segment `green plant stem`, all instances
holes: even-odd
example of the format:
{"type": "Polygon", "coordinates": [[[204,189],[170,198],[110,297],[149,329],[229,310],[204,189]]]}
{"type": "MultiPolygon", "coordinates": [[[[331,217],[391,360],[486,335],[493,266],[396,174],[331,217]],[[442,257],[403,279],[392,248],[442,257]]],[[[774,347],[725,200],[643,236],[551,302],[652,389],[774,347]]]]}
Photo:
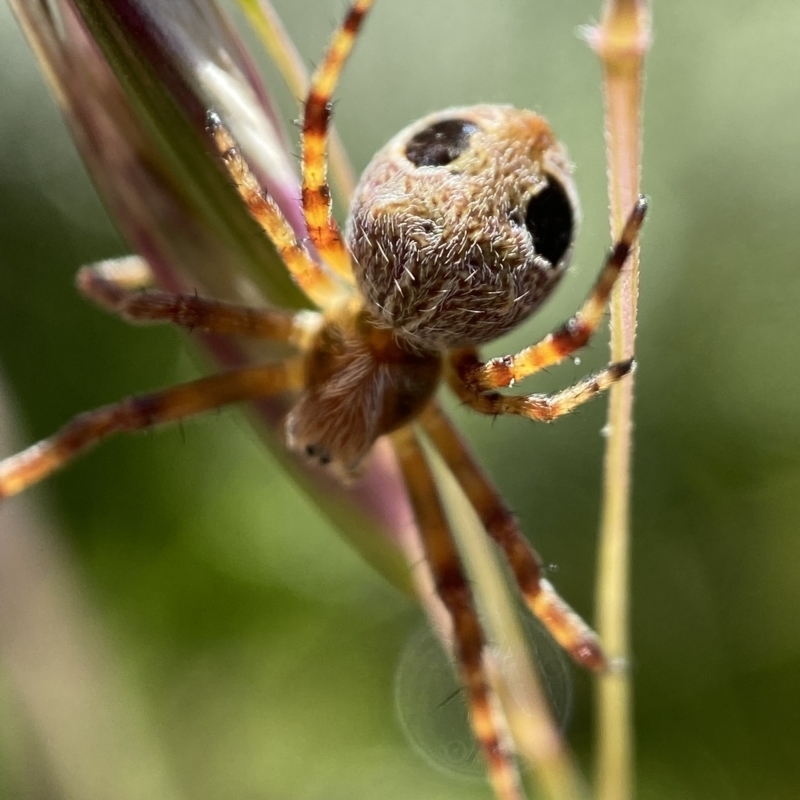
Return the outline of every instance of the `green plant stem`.
{"type": "MultiPolygon", "coordinates": [[[[596,797],[600,800],[628,800],[634,795],[632,687],[627,666],[629,655],[629,578],[631,465],[633,422],[633,375],[613,387],[609,402],[597,590],[598,631],[610,656],[619,666],[599,679],[597,698],[597,744],[596,797]]],[[[604,76],[607,153],[612,236],[617,237],[639,193],[641,153],[641,109],[644,57],[650,45],[649,11],[645,0],[607,0],[600,25],[588,32],[588,41],[601,60],[604,76]]],[[[639,252],[635,249],[611,299],[611,361],[619,361],[633,356],[637,319],[639,252]]]]}
{"type": "Polygon", "coordinates": [[[496,553],[471,505],[437,454],[430,449],[429,454],[462,553],[469,567],[470,580],[480,607],[482,619],[493,645],[485,659],[493,689],[500,700],[500,706],[516,751],[534,782],[537,796],[547,800],[588,800],[589,794],[586,784],[554,718],[519,622],[506,575],[500,567],[496,553]]]}

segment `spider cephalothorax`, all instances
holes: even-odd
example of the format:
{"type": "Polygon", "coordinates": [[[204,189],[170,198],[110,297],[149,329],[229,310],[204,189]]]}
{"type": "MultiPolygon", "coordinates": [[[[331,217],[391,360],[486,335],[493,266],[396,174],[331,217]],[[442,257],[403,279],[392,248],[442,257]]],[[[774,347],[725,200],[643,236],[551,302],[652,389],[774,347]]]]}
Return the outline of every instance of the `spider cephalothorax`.
{"type": "Polygon", "coordinates": [[[347,480],[355,476],[377,438],[393,431],[412,420],[428,403],[440,382],[442,358],[439,352],[414,348],[385,328],[377,325],[372,314],[359,303],[355,302],[329,315],[310,347],[305,362],[306,375],[304,391],[286,419],[286,434],[289,447],[333,471],[341,478],[347,480]]]}
{"type": "Polygon", "coordinates": [[[504,554],[526,604],[578,663],[598,671],[608,665],[597,638],[543,577],[541,563],[511,513],[433,397],[443,375],[462,402],[483,414],[515,414],[546,422],[572,410],[629,373],[633,361],[615,363],[554,395],[498,393],[560,360],[585,344],[600,324],[611,290],[635,241],[647,207],[643,198],[636,204],[588,299],[570,321],[519,353],[482,362],[475,347],[510,330],[535,309],[563,274],[570,257],[579,208],[564,151],[541,116],[503,106],[480,106],[448,110],[421,120],[395,136],[367,167],[353,201],[346,243],[333,219],[325,172],[331,92],[372,0],[355,0],[310,85],[303,125],[303,208],[308,234],[322,261],[315,260],[258,182],[221,120],[211,112],[208,123],[214,150],[251,214],[270,238],[293,277],[321,313],[237,306],[196,296],[137,290],[150,276],[141,259],[110,262],[81,269],[77,285],[84,294],[126,319],[142,322],[163,321],[220,335],[259,337],[288,344],[300,352],[286,360],[239,369],[126,400],[76,417],[55,435],[0,463],[0,499],[21,492],[108,435],[174,421],[226,404],[284,394],[295,400],[286,422],[287,444],[306,458],[351,478],[379,436],[391,435],[438,595],[450,615],[455,652],[465,686],[471,720],[496,794],[503,800],[522,798],[515,766],[503,743],[482,656],[484,641],[469,585],[419,435],[424,432],[459,482],[487,533],[504,554]]]}
{"type": "Polygon", "coordinates": [[[391,329],[417,347],[430,349],[482,344],[512,329],[531,313],[553,287],[569,263],[578,214],[577,199],[565,153],[544,119],[534,113],[505,106],[483,106],[450,109],[424,118],[403,130],[378,152],[364,172],[353,199],[347,235],[359,288],[379,323],[391,329]]]}

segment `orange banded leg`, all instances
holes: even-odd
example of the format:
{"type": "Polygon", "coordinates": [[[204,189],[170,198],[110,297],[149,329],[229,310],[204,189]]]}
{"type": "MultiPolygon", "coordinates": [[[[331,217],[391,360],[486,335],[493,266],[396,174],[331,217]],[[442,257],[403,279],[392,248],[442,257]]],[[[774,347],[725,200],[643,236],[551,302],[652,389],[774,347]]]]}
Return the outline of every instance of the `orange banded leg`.
{"type": "Polygon", "coordinates": [[[488,534],[503,551],[529,609],[543,624],[558,643],[582,666],[598,671],[607,668],[607,661],[596,635],[557,593],[553,586],[542,575],[542,561],[523,534],[516,520],[494,485],[482,470],[459,433],[436,404],[431,404],[420,419],[425,431],[436,446],[478,515],[488,534]]]}
{"type": "Polygon", "coordinates": [[[309,236],[323,259],[339,275],[350,283],[354,283],[351,260],[340,231],[331,213],[331,195],[327,180],[327,151],[329,126],[332,108],[331,99],[346,59],[350,53],[361,25],[373,0],[356,0],[351,5],[341,26],[335,31],[323,60],[313,75],[305,105],[302,138],[303,173],[302,200],[309,236]]]}
{"type": "Polygon", "coordinates": [[[81,268],[76,277],[76,284],[81,293],[104,308],[130,322],[149,323],[169,323],[191,330],[198,330],[217,334],[267,339],[287,343],[303,349],[308,346],[321,321],[320,315],[309,311],[293,312],[283,309],[255,308],[217,301],[186,294],[175,294],[152,290],[145,291],[131,287],[135,275],[126,273],[123,265],[113,260],[81,268]]]}
{"type": "MultiPolygon", "coordinates": [[[[258,0],[239,0],[239,4],[248,18],[251,26],[259,36],[272,61],[279,69],[293,96],[297,98],[307,97],[310,80],[305,64],[272,5],[258,0]]],[[[329,162],[336,186],[343,201],[347,204],[355,189],[356,179],[345,149],[334,127],[332,125],[329,132],[329,162]]]]}
{"type": "Polygon", "coordinates": [[[217,150],[240,195],[252,216],[269,237],[295,281],[311,300],[321,308],[330,307],[349,295],[349,290],[322,266],[313,259],[306,249],[296,238],[293,230],[272,198],[263,190],[230,134],[216,113],[209,111],[207,121],[208,129],[213,138],[217,150]]]}
{"type": "Polygon", "coordinates": [[[490,781],[498,798],[502,800],[522,800],[518,773],[513,760],[502,742],[495,719],[491,695],[483,660],[483,636],[467,579],[440,501],[430,468],[411,427],[408,426],[391,435],[419,526],[426,558],[432,572],[437,593],[447,610],[453,625],[454,646],[466,693],[472,729],[484,756],[490,781]]]}
{"type": "Polygon", "coordinates": [[[489,415],[510,414],[524,416],[530,419],[548,422],[568,413],[607,389],[634,369],[636,363],[631,359],[613,364],[587,377],[570,387],[555,394],[505,395],[492,391],[478,391],[462,377],[480,364],[474,351],[464,350],[454,354],[451,361],[453,369],[449,370],[448,379],[450,386],[462,401],[478,412],[489,415]]]}
{"type": "Polygon", "coordinates": [[[0,462],[0,498],[14,495],[43,479],[110,435],[121,432],[141,430],[157,425],[173,422],[228,404],[270,396],[301,388],[303,383],[304,367],[301,359],[292,359],[285,362],[238,370],[207,377],[152,393],[133,396],[118,403],[99,408],[76,417],[54,435],[31,446],[25,450],[0,462]]]}
{"type": "Polygon", "coordinates": [[[495,358],[485,363],[473,365],[461,375],[467,383],[477,391],[508,387],[538,371],[561,362],[564,358],[585,345],[600,325],[612,290],[635,242],[647,211],[647,200],[641,195],[628,218],[619,239],[612,248],[592,292],[576,315],[559,329],[551,333],[538,343],[526,348],[514,355],[495,358]]]}

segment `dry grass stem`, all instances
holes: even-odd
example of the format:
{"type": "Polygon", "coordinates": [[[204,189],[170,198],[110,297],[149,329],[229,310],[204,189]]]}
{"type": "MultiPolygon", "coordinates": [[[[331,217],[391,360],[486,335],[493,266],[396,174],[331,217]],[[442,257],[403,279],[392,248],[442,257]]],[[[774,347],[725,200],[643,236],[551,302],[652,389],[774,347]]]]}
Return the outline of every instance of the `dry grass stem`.
{"type": "Polygon", "coordinates": [[[515,751],[531,775],[538,791],[533,794],[551,800],[588,800],[588,791],[585,782],[555,720],[521,627],[507,579],[497,560],[497,556],[479,520],[452,476],[435,453],[430,451],[438,483],[445,499],[462,554],[465,558],[484,622],[494,646],[485,656],[491,684],[499,699],[501,712],[515,751]]]}
{"type": "MultiPolygon", "coordinates": [[[[610,395],[605,463],[597,600],[598,630],[611,657],[618,660],[621,668],[599,679],[597,702],[597,754],[596,793],[599,800],[628,800],[633,794],[633,730],[631,684],[626,666],[629,653],[629,538],[630,476],[632,444],[633,376],[614,386],[610,395]]],[[[641,152],[641,114],[644,59],[650,43],[650,14],[645,0],[607,0],[600,24],[587,32],[589,44],[601,59],[604,81],[607,153],[612,236],[617,236],[639,193],[641,152]]],[[[611,361],[619,361],[633,356],[637,317],[639,255],[637,246],[611,300],[611,361]]]]}

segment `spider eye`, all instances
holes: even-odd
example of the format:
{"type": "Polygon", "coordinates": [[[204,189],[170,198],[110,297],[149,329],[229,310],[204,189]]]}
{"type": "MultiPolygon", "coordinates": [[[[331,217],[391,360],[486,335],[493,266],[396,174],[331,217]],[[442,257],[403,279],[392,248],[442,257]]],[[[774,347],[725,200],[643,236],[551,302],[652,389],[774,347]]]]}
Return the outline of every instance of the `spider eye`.
{"type": "Polygon", "coordinates": [[[572,203],[561,183],[548,175],[548,183],[538,194],[531,198],[526,213],[525,224],[533,239],[534,248],[537,254],[543,256],[554,266],[560,262],[569,247],[573,237],[574,219],[572,203]]]}
{"type": "Polygon", "coordinates": [[[406,147],[406,156],[416,167],[431,166],[444,166],[452,162],[467,149],[471,136],[477,129],[477,125],[462,119],[451,119],[434,123],[412,137],[406,147]]]}

